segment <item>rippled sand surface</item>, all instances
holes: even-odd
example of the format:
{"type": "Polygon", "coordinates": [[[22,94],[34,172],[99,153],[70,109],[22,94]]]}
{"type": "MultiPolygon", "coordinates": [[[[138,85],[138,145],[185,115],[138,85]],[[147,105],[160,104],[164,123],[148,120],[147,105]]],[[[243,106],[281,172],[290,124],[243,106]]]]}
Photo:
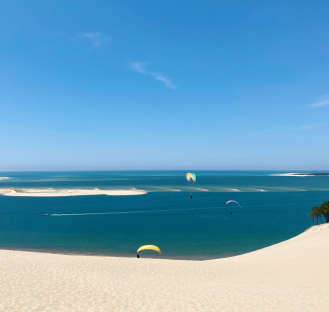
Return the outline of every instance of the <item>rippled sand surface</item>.
{"type": "Polygon", "coordinates": [[[311,228],[298,236],[287,241],[242,256],[208,261],[191,261],[136,258],[124,258],[70,255],[1,250],[0,255],[1,274],[0,279],[0,311],[166,311],[318,311],[326,311],[329,306],[329,250],[328,246],[329,236],[329,223],[311,228]]]}

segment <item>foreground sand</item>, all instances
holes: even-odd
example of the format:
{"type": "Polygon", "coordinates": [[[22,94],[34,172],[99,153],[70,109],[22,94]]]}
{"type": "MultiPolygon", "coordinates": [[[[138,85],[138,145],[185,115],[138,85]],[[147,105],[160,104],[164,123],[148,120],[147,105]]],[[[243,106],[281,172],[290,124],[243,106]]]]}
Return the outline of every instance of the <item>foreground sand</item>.
{"type": "Polygon", "coordinates": [[[264,249],[240,256],[230,258],[206,261],[191,261],[136,258],[118,258],[53,254],[0,250],[0,311],[119,311],[279,311],[329,311],[329,223],[313,228],[292,239],[264,249]]]}
{"type": "Polygon", "coordinates": [[[11,196],[46,197],[69,196],[95,195],[110,195],[114,196],[127,195],[140,195],[148,193],[143,190],[134,189],[128,190],[100,190],[96,188],[92,190],[74,189],[54,189],[50,188],[46,189],[22,189],[6,188],[2,188],[0,191],[0,195],[11,196]]]}

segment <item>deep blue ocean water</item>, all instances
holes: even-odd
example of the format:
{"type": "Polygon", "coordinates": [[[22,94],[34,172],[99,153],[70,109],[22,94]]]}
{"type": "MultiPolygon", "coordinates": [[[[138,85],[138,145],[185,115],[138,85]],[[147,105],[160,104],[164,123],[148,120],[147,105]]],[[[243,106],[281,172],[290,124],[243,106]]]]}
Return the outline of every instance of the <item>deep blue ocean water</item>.
{"type": "Polygon", "coordinates": [[[138,188],[149,191],[147,195],[125,196],[108,196],[104,195],[63,197],[20,197],[0,196],[0,248],[64,252],[90,253],[125,256],[136,256],[136,249],[142,245],[151,244],[159,246],[163,252],[161,256],[152,252],[143,252],[142,257],[180,258],[187,259],[207,259],[237,255],[265,247],[296,236],[312,225],[312,221],[307,217],[311,208],[329,199],[329,177],[293,177],[271,176],[275,172],[229,171],[194,171],[197,175],[197,183],[187,182],[185,178],[186,171],[97,171],[93,172],[0,172],[0,176],[10,177],[10,180],[0,180],[0,188],[37,188],[122,189],[138,188]],[[78,215],[54,217],[44,217],[44,213],[57,214],[104,213],[97,215],[78,215]],[[241,209],[235,204],[226,205],[225,202],[232,199],[241,203],[241,209]]]}

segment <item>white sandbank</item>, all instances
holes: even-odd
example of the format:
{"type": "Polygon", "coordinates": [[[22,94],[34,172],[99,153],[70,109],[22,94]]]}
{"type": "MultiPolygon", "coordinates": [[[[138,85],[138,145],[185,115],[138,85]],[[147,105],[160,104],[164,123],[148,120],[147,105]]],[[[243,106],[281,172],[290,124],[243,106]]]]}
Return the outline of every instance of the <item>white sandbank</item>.
{"type": "Polygon", "coordinates": [[[209,190],[208,189],[193,187],[188,188],[193,191],[195,190],[196,191],[208,192],[209,190]]]}
{"type": "Polygon", "coordinates": [[[229,192],[240,192],[240,190],[239,189],[229,188],[219,188],[220,191],[229,192]]]}
{"type": "Polygon", "coordinates": [[[127,190],[100,190],[96,188],[92,190],[76,189],[54,189],[50,188],[46,189],[20,189],[6,188],[2,188],[0,191],[0,195],[11,196],[19,196],[42,197],[46,197],[69,196],[93,195],[109,195],[113,196],[132,195],[139,195],[146,194],[147,191],[135,189],[127,190]]]}
{"type": "Polygon", "coordinates": [[[301,177],[316,176],[314,175],[309,174],[293,173],[285,173],[283,174],[271,174],[271,176],[288,176],[301,177]]]}
{"type": "Polygon", "coordinates": [[[225,311],[242,312],[299,311],[325,312],[329,306],[329,250],[328,246],[329,236],[329,223],[314,227],[292,239],[251,253],[235,257],[205,261],[193,261],[154,259],[140,258],[129,258],[71,255],[65,255],[18,251],[0,250],[0,265],[1,269],[0,280],[0,310],[20,312],[31,311],[60,312],[84,311],[88,312],[123,311],[225,311]]]}
{"type": "Polygon", "coordinates": [[[0,180],[5,180],[9,179],[9,177],[0,177],[0,180]]]}

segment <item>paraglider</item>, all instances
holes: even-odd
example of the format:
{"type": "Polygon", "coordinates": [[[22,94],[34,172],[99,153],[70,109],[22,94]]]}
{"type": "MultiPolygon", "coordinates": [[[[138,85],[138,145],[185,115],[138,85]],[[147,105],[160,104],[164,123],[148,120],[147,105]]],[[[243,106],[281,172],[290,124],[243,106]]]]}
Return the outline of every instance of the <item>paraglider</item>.
{"type": "Polygon", "coordinates": [[[190,181],[192,178],[193,182],[196,182],[196,174],[192,173],[187,173],[186,176],[187,181],[190,181]]]}
{"type": "Polygon", "coordinates": [[[141,246],[137,251],[137,258],[139,258],[139,252],[143,250],[153,250],[159,253],[160,255],[161,253],[161,252],[160,248],[154,245],[143,245],[145,246],[141,246]]]}
{"type": "Polygon", "coordinates": [[[241,208],[240,204],[236,201],[234,200],[230,200],[225,203],[227,204],[233,202],[239,205],[240,209],[241,208]]]}
{"type": "MultiPolygon", "coordinates": [[[[188,172],[186,175],[186,181],[187,179],[188,183],[192,183],[190,181],[196,182],[196,175],[197,174],[193,173],[188,172]]],[[[191,191],[189,199],[192,199],[192,193],[191,191]]]]}

